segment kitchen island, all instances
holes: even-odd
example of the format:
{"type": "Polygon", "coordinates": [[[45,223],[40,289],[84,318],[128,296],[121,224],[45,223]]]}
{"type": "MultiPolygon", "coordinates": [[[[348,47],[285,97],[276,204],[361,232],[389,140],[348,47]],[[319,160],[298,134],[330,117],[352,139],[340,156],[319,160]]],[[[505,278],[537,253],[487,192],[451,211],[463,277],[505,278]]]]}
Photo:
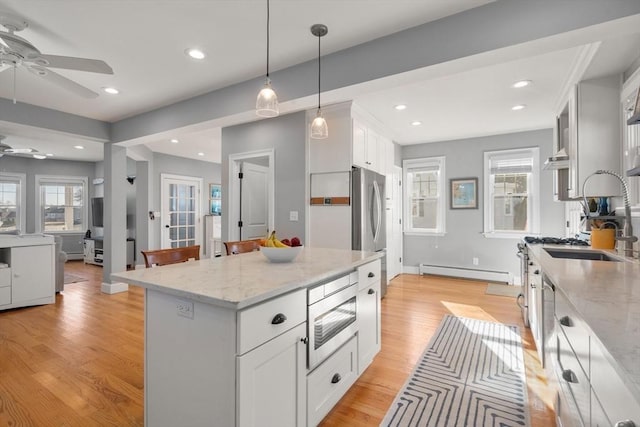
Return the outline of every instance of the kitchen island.
{"type": "MultiPolygon", "coordinates": [[[[614,251],[603,250],[597,251],[608,254],[615,261],[603,261],[552,257],[545,249],[558,251],[558,246],[533,244],[528,244],[529,254],[541,270],[533,273],[541,276],[542,299],[545,310],[549,309],[538,322],[544,322],[543,340],[547,346],[547,372],[557,379],[560,395],[568,403],[556,405],[556,411],[563,424],[573,425],[580,418],[585,425],[613,425],[622,420],[630,419],[640,426],[640,262],[617,255],[614,251]]],[[[564,247],[559,250],[593,252],[589,247],[564,247]]]]}
{"type": "MultiPolygon", "coordinates": [[[[292,263],[271,263],[259,252],[203,260],[112,274],[112,278],[145,288],[145,426],[269,426],[300,426],[317,424],[363,371],[380,348],[380,254],[332,249],[305,248],[292,263]],[[313,335],[308,329],[308,304],[312,295],[329,301],[346,288],[353,289],[354,313],[353,333],[317,366],[309,368],[308,352],[314,352],[313,335]]],[[[330,324],[330,315],[323,321],[330,324]]]]}

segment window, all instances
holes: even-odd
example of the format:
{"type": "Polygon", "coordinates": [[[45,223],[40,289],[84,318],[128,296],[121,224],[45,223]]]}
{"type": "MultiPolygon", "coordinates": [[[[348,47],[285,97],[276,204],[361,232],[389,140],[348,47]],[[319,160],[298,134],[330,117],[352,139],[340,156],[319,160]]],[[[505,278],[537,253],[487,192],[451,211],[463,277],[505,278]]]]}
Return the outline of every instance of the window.
{"type": "Polygon", "coordinates": [[[25,221],[26,193],[24,189],[26,176],[24,174],[4,173],[0,173],[0,233],[23,233],[27,231],[24,229],[25,221]]]}
{"type": "Polygon", "coordinates": [[[539,148],[534,148],[486,152],[484,158],[485,180],[484,218],[485,236],[490,237],[518,237],[539,232],[539,148]]]}
{"type": "Polygon", "coordinates": [[[36,176],[36,192],[39,196],[37,200],[38,207],[36,211],[36,226],[39,232],[55,233],[74,232],[82,232],[87,229],[87,202],[88,198],[87,191],[87,177],[68,177],[36,176]]]}
{"type": "Polygon", "coordinates": [[[437,234],[441,235],[445,233],[445,190],[444,177],[445,157],[433,157],[432,158],[405,160],[403,164],[405,188],[405,233],[426,234],[437,234]]]}

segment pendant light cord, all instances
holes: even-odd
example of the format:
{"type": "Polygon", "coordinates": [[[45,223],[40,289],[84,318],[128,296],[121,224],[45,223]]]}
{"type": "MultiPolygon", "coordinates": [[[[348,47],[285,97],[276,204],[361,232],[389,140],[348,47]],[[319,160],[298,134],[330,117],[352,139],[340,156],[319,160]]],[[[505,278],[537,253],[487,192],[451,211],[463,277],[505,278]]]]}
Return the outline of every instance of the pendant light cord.
{"type": "Polygon", "coordinates": [[[267,0],[267,38],[266,36],[267,44],[267,70],[266,74],[267,80],[269,77],[269,57],[270,37],[270,13],[269,0],[267,0]]]}
{"type": "Polygon", "coordinates": [[[318,111],[320,111],[320,100],[321,80],[321,52],[320,47],[321,39],[321,35],[318,35],[318,111]]]}

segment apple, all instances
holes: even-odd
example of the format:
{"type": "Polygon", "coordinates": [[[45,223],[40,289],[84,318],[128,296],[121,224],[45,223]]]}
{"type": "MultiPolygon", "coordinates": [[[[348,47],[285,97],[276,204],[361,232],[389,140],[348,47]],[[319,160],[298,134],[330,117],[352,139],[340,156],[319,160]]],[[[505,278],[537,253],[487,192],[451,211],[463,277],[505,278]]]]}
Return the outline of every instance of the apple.
{"type": "Polygon", "coordinates": [[[282,243],[288,246],[292,246],[292,245],[289,239],[286,238],[281,240],[282,243]]]}
{"type": "Polygon", "coordinates": [[[291,246],[296,247],[301,245],[300,239],[298,237],[294,237],[292,238],[291,239],[291,246]]]}

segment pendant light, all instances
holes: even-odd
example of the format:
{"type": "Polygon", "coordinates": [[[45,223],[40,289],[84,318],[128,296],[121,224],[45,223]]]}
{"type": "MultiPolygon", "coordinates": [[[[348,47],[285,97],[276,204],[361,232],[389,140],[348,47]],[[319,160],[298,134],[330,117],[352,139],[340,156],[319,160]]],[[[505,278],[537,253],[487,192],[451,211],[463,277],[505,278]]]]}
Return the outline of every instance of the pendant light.
{"type": "Polygon", "coordinates": [[[263,117],[273,117],[278,116],[279,112],[277,96],[271,85],[271,81],[269,75],[269,41],[270,43],[269,33],[270,15],[269,0],[267,0],[267,62],[265,85],[259,93],[256,102],[256,115],[263,117]]]}
{"type": "Polygon", "coordinates": [[[318,38],[318,107],[316,116],[312,122],[310,136],[313,139],[326,139],[328,136],[328,126],[322,114],[320,105],[321,77],[321,58],[320,43],[321,37],[325,36],[328,32],[327,26],[320,24],[316,24],[311,27],[311,33],[318,38]]]}

